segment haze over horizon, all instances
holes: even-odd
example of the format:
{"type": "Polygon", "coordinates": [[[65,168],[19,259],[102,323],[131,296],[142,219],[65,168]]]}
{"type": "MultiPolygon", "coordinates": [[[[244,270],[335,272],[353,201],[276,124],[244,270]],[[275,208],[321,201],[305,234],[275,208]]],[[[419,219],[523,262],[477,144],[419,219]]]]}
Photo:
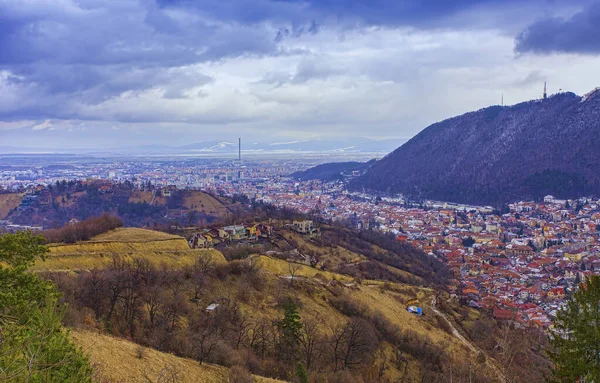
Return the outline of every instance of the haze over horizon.
{"type": "Polygon", "coordinates": [[[403,142],[433,122],[499,103],[503,94],[507,105],[541,97],[544,80],[551,95],[561,89],[583,95],[599,85],[600,49],[600,2],[588,0],[562,2],[547,0],[516,1],[470,0],[450,2],[438,0],[306,1],[241,0],[196,2],[181,0],[132,0],[115,2],[60,0],[8,0],[0,4],[0,146],[45,147],[50,149],[127,147],[137,145],[177,145],[216,140],[232,140],[240,135],[259,142],[366,137],[403,142]]]}

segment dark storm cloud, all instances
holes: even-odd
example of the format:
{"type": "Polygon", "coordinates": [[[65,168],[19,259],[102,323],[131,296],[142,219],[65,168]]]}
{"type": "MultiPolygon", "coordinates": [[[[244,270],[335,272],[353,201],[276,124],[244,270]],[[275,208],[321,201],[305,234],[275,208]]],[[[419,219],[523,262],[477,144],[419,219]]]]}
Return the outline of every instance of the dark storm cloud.
{"type": "MultiPolygon", "coordinates": [[[[204,13],[220,19],[252,24],[267,21],[285,21],[300,28],[312,24],[320,24],[334,21],[344,23],[384,26],[407,26],[432,27],[464,26],[464,20],[457,21],[454,17],[458,14],[476,9],[485,9],[497,11],[505,10],[526,4],[549,5],[556,3],[552,0],[364,0],[237,0],[233,1],[211,0],[196,1],[190,0],[159,0],[158,4],[163,8],[183,7],[199,9],[204,13]]],[[[493,14],[488,20],[493,20],[493,14]]]]}
{"type": "MultiPolygon", "coordinates": [[[[218,81],[220,66],[230,58],[251,57],[295,56],[297,62],[290,74],[289,62],[284,68],[265,68],[264,73],[232,74],[233,79],[246,76],[251,83],[264,75],[265,82],[303,84],[315,79],[361,75],[373,66],[381,65],[379,80],[397,81],[396,72],[410,73],[413,68],[395,68],[387,56],[357,67],[361,55],[342,63],[328,63],[324,54],[314,55],[311,44],[320,39],[335,39],[346,33],[370,33],[376,30],[389,30],[391,34],[401,33],[395,27],[412,27],[417,31],[424,29],[472,30],[494,19],[502,11],[520,9],[523,3],[548,4],[548,0],[224,0],[0,0],[0,121],[24,119],[38,120],[51,119],[141,121],[185,120],[188,115],[200,114],[199,118],[217,122],[245,120],[258,109],[270,116],[269,104],[254,103],[252,91],[247,89],[214,102],[207,102],[206,110],[199,111],[195,104],[169,103],[175,99],[184,101],[206,91],[208,101],[217,100],[218,92],[203,86],[218,81]],[[147,113],[135,112],[143,103],[136,100],[146,90],[156,101],[147,113]],[[248,105],[241,101],[237,108],[230,107],[231,99],[247,93],[248,105]],[[290,40],[305,37],[308,42],[294,45],[290,40]],[[127,96],[134,99],[124,107],[127,96]],[[200,69],[213,73],[199,73],[200,69]]],[[[455,57],[441,47],[429,59],[446,64],[452,59],[464,62],[464,57],[455,57]]],[[[223,94],[240,84],[224,81],[218,90],[223,94]]],[[[365,48],[376,44],[366,40],[365,48]]]]}
{"type": "Polygon", "coordinates": [[[192,73],[184,68],[193,64],[249,54],[260,55],[272,53],[276,45],[273,34],[265,30],[243,25],[233,28],[219,26],[211,20],[183,14],[176,18],[150,0],[106,2],[86,1],[74,4],[69,1],[43,2],[23,2],[17,0],[0,2],[0,73],[4,70],[11,74],[5,81],[29,89],[36,99],[37,109],[26,101],[16,109],[4,114],[3,118],[28,117],[40,117],[71,118],[75,112],[65,108],[71,98],[85,104],[98,103],[127,91],[137,91],[159,87],[163,89],[167,98],[184,97],[184,89],[211,82],[210,76],[192,73]]]}
{"type": "Polygon", "coordinates": [[[522,32],[516,39],[516,51],[520,53],[532,52],[535,53],[553,53],[557,52],[587,54],[600,54],[600,3],[596,3],[579,12],[567,19],[558,17],[539,19],[522,32]]]}

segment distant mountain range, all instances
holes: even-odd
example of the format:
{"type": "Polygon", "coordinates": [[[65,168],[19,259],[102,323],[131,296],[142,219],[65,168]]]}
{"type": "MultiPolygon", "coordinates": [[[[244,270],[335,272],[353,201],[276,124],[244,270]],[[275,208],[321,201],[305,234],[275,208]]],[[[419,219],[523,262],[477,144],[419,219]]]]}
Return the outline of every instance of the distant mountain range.
{"type": "Polygon", "coordinates": [[[446,120],[429,126],[403,145],[370,167],[366,173],[349,184],[351,190],[369,190],[403,194],[416,198],[479,204],[498,204],[523,199],[540,198],[548,194],[569,198],[593,194],[600,195],[600,87],[583,97],[570,93],[560,93],[545,99],[526,102],[511,106],[493,106],[446,120]]]}
{"type": "MultiPolygon", "coordinates": [[[[361,153],[388,153],[404,141],[402,140],[374,140],[363,138],[326,139],[299,140],[284,142],[249,142],[242,137],[242,154],[279,153],[291,152],[302,153],[338,153],[342,154],[361,153]]],[[[199,142],[180,146],[158,145],[144,145],[132,147],[93,150],[79,149],[51,150],[40,148],[14,147],[0,146],[0,153],[48,153],[52,152],[69,153],[82,153],[89,154],[99,152],[121,154],[125,153],[138,155],[147,154],[170,154],[213,155],[236,154],[238,150],[238,143],[236,139],[231,141],[211,141],[199,142]]]]}

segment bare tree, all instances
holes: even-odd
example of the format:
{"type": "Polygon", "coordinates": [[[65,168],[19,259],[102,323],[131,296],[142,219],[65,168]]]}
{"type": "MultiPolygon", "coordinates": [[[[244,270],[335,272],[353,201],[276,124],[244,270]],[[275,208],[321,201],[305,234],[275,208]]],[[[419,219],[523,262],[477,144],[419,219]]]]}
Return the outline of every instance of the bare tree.
{"type": "Polygon", "coordinates": [[[299,263],[290,262],[288,265],[290,276],[290,286],[293,285],[294,279],[299,270],[302,268],[302,265],[298,264],[299,263]]]}
{"type": "Polygon", "coordinates": [[[213,270],[216,265],[214,260],[211,254],[209,253],[204,253],[199,256],[194,265],[195,270],[205,275],[209,273],[213,270]]]}
{"type": "Polygon", "coordinates": [[[92,272],[81,274],[80,281],[81,288],[76,290],[75,294],[76,298],[86,306],[92,309],[94,312],[96,319],[100,319],[106,306],[107,287],[106,280],[102,276],[99,271],[95,270],[90,271],[92,272]]]}
{"type": "Polygon", "coordinates": [[[323,340],[319,325],[320,321],[318,317],[306,319],[303,323],[303,327],[299,339],[306,369],[310,371],[311,368],[315,360],[319,360],[322,353],[322,350],[320,346],[323,340]]]}
{"type": "Polygon", "coordinates": [[[197,360],[202,364],[209,358],[216,347],[219,339],[214,332],[212,326],[206,326],[195,332],[192,338],[192,345],[197,360]]]}
{"type": "Polygon", "coordinates": [[[151,327],[154,327],[156,319],[162,310],[164,305],[164,295],[163,291],[161,287],[157,285],[147,287],[142,294],[142,301],[145,305],[147,310],[151,327]]]}
{"type": "Polygon", "coordinates": [[[254,324],[249,334],[249,346],[260,358],[264,358],[268,351],[268,350],[273,348],[274,342],[274,325],[270,320],[264,319],[254,324]]]}
{"type": "Polygon", "coordinates": [[[333,350],[334,364],[334,371],[336,372],[342,369],[348,369],[356,367],[367,362],[368,358],[375,350],[378,345],[378,341],[375,332],[370,324],[363,319],[359,318],[354,318],[344,326],[336,328],[331,339],[330,344],[333,350]]]}

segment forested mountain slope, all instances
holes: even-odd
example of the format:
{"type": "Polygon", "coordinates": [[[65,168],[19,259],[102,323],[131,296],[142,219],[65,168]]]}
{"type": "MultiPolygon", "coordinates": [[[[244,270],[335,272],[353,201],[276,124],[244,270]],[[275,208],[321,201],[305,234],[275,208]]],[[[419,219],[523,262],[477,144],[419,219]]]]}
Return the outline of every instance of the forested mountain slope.
{"type": "Polygon", "coordinates": [[[376,163],[362,176],[352,182],[350,188],[356,190],[366,189],[396,193],[400,192],[414,198],[433,199],[476,204],[497,204],[518,199],[542,197],[550,193],[560,197],[576,197],[600,192],[600,175],[597,170],[600,166],[600,89],[582,97],[569,93],[560,93],[543,100],[537,100],[510,106],[494,106],[459,116],[431,125],[405,144],[376,163]]]}

